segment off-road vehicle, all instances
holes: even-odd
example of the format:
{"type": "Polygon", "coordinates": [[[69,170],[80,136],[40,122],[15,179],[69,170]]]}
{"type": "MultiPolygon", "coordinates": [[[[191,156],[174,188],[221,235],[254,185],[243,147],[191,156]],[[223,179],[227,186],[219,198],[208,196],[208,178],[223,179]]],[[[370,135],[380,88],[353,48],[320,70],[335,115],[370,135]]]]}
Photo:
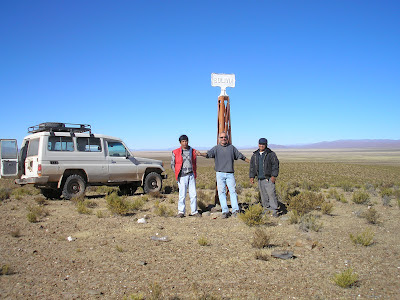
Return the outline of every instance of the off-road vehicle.
{"type": "Polygon", "coordinates": [[[86,187],[100,185],[118,186],[123,194],[132,195],[138,187],[142,187],[145,193],[160,191],[162,187],[162,179],[166,179],[165,170],[161,161],[157,160],[135,157],[121,139],[114,137],[92,133],[90,124],[75,124],[47,122],[27,128],[29,135],[24,138],[18,159],[19,171],[18,178],[15,182],[21,185],[32,184],[40,189],[44,196],[48,198],[58,198],[62,196],[67,199],[84,194],[86,187]]]}

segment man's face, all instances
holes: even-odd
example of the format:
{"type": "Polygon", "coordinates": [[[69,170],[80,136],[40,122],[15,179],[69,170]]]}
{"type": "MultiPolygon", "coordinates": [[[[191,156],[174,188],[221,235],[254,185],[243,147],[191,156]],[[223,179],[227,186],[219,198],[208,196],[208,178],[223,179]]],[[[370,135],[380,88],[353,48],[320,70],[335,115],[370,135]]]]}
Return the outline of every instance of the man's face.
{"type": "Polygon", "coordinates": [[[267,146],[266,144],[259,144],[259,149],[261,152],[265,151],[265,150],[267,146]]]}
{"type": "Polygon", "coordinates": [[[184,149],[188,149],[188,140],[181,140],[180,143],[182,148],[184,149]]]}
{"type": "Polygon", "coordinates": [[[228,141],[226,133],[221,133],[219,136],[219,141],[220,145],[224,146],[228,144],[228,141]]]}

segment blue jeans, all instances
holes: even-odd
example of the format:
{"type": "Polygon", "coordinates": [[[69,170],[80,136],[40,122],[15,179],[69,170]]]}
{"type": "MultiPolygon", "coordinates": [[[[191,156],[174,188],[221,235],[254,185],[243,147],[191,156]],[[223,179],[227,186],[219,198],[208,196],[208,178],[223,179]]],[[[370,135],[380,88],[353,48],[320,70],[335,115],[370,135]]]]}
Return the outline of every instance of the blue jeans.
{"type": "Polygon", "coordinates": [[[236,191],[236,184],[234,176],[234,174],[232,173],[216,172],[216,176],[218,191],[219,200],[221,205],[222,211],[222,213],[228,213],[229,209],[227,204],[226,193],[226,186],[228,187],[230,195],[230,199],[231,203],[232,211],[233,212],[239,211],[239,209],[236,191]]]}
{"type": "Polygon", "coordinates": [[[187,190],[189,190],[190,203],[191,209],[191,213],[192,215],[198,213],[197,208],[197,202],[196,183],[193,172],[192,174],[187,175],[178,177],[179,196],[178,205],[178,212],[181,213],[185,214],[185,201],[187,190]]]}

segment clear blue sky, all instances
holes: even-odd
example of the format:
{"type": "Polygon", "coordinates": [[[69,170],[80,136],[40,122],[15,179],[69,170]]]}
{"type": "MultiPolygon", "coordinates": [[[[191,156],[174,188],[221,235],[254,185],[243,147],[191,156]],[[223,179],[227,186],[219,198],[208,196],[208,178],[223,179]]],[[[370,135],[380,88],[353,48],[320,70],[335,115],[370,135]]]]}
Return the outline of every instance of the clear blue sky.
{"type": "Polygon", "coordinates": [[[265,137],[273,144],[299,144],[342,139],[399,139],[400,125],[400,1],[341,1],[151,1],[23,1],[1,1],[0,16],[0,138],[17,138],[20,144],[29,126],[48,121],[91,124],[94,132],[120,137],[133,149],[160,149],[178,146],[178,135],[188,134],[191,146],[210,147],[216,144],[217,118],[217,99],[221,89],[211,86],[211,73],[235,73],[236,87],[227,89],[231,104],[233,144],[239,147],[257,146],[258,137],[265,137]]]}

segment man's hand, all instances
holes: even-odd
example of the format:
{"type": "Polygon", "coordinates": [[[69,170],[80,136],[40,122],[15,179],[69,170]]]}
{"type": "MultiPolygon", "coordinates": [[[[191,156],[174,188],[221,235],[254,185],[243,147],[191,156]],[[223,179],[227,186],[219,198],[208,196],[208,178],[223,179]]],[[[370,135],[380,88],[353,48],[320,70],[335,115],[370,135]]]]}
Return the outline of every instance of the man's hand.
{"type": "Polygon", "coordinates": [[[271,182],[275,184],[276,178],[277,177],[271,176],[270,178],[271,182]]]}
{"type": "Polygon", "coordinates": [[[254,184],[254,178],[250,178],[250,183],[253,184],[254,184]]]}
{"type": "Polygon", "coordinates": [[[199,156],[204,156],[200,151],[196,150],[196,155],[199,156]]]}
{"type": "Polygon", "coordinates": [[[247,157],[245,160],[245,162],[250,163],[250,161],[247,157]]]}

